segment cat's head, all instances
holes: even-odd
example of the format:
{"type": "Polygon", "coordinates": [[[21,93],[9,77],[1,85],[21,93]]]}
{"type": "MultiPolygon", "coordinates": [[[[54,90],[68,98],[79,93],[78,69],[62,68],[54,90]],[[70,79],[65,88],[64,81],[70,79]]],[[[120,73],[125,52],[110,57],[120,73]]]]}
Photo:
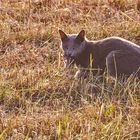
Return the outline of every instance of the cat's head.
{"type": "Polygon", "coordinates": [[[64,57],[68,60],[69,60],[70,63],[74,63],[74,62],[76,59],[81,53],[84,50],[85,46],[86,39],[85,36],[85,31],[83,30],[81,30],[79,34],[67,34],[65,33],[61,30],[59,30],[59,32],[61,39],[61,48],[63,49],[64,53],[64,57]]]}

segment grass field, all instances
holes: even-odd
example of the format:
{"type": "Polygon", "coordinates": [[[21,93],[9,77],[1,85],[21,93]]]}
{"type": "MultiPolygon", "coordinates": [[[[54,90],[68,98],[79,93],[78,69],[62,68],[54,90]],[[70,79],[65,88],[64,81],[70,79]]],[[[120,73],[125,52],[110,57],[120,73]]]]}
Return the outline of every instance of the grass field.
{"type": "Polygon", "coordinates": [[[136,9],[136,0],[48,0],[2,0],[0,3],[0,140],[67,140],[140,140],[140,81],[132,76],[123,83],[105,74],[102,82],[98,76],[91,79],[79,80],[75,80],[73,77],[77,69],[64,70],[63,65],[63,54],[59,47],[60,41],[58,30],[61,29],[68,33],[78,33],[81,29],[85,29],[87,38],[91,40],[95,40],[111,36],[119,36],[132,41],[140,46],[140,14],[136,9]]]}

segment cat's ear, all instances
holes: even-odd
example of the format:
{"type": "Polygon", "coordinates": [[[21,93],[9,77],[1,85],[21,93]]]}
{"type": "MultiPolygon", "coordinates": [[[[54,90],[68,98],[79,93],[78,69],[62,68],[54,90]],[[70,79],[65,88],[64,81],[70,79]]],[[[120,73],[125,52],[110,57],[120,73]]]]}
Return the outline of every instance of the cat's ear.
{"type": "Polygon", "coordinates": [[[59,32],[62,42],[67,41],[68,37],[62,30],[59,30],[59,32]]]}
{"type": "Polygon", "coordinates": [[[85,37],[85,30],[81,30],[79,34],[77,35],[76,39],[80,41],[84,41],[85,37]]]}

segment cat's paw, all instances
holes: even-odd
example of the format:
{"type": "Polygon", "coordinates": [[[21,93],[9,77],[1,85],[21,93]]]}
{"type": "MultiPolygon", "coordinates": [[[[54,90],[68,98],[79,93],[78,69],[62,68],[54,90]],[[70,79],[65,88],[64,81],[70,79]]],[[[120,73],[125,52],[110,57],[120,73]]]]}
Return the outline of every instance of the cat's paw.
{"type": "Polygon", "coordinates": [[[74,78],[75,79],[77,80],[81,78],[81,72],[82,71],[78,70],[75,75],[74,78]]]}
{"type": "Polygon", "coordinates": [[[85,79],[88,75],[89,74],[85,71],[78,70],[75,75],[74,77],[76,80],[81,79],[85,79]]]}

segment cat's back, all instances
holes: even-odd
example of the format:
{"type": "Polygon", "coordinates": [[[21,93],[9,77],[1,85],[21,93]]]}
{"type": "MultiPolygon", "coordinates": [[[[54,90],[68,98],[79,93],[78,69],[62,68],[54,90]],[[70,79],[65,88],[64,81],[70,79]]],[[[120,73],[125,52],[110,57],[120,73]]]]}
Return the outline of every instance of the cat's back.
{"type": "Polygon", "coordinates": [[[140,46],[139,46],[132,42],[123,38],[114,36],[112,37],[108,37],[104,39],[99,40],[98,43],[97,43],[100,49],[105,51],[106,50],[126,50],[134,52],[140,53],[140,46]]]}

